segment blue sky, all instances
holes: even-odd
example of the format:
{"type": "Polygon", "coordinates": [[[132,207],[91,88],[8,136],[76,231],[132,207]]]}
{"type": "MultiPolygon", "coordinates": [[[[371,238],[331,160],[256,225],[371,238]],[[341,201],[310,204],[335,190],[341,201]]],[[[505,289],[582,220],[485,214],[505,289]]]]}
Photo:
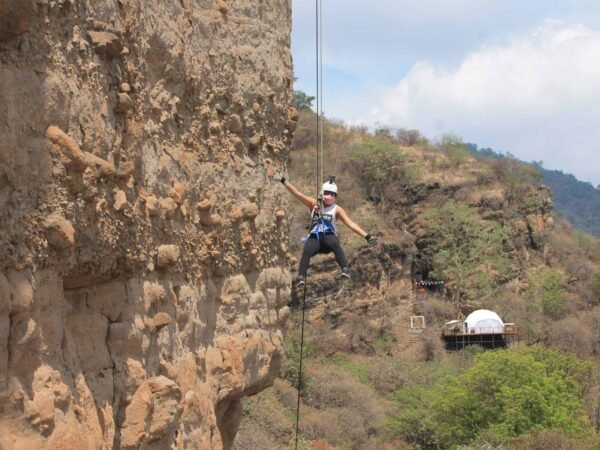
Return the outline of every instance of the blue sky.
{"type": "MultiPolygon", "coordinates": [[[[510,153],[525,161],[544,161],[544,168],[561,170],[600,186],[600,0],[422,0],[418,2],[402,0],[323,0],[323,110],[328,117],[342,120],[349,124],[380,125],[417,129],[433,141],[448,131],[460,136],[464,141],[510,153]]],[[[295,88],[315,95],[315,0],[293,0],[292,50],[296,80],[295,88]]]]}

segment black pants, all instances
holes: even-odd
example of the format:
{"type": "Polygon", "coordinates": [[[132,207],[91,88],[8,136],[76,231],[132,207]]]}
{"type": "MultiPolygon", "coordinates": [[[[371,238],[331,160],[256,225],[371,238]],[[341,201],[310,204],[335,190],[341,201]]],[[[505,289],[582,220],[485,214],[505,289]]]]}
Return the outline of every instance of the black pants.
{"type": "Polygon", "coordinates": [[[310,258],[318,253],[328,253],[333,251],[340,267],[348,267],[348,260],[342,248],[338,237],[334,234],[320,234],[318,240],[315,235],[311,235],[310,238],[305,241],[304,247],[299,266],[299,275],[306,276],[307,271],[309,266],[310,258]]]}

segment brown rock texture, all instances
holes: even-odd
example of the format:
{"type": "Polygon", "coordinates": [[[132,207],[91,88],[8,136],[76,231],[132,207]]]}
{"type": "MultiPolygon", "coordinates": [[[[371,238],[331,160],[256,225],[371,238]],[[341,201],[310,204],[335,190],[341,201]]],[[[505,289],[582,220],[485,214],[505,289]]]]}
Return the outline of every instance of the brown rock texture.
{"type": "Polygon", "coordinates": [[[0,449],[50,448],[71,449],[149,448],[156,449],[230,448],[241,416],[240,399],[271,385],[283,357],[282,330],[289,312],[290,274],[285,248],[289,231],[284,212],[289,208],[286,193],[266,178],[266,162],[284,163],[289,150],[291,98],[291,1],[232,1],[186,0],[167,2],[133,0],[29,1],[0,0],[0,277],[0,449]]]}

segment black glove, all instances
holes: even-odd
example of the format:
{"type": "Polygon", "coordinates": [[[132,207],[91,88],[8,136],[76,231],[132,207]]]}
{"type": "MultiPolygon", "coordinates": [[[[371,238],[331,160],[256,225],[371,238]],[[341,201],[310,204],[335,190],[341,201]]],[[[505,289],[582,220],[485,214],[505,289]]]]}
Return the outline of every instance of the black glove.
{"type": "Polygon", "coordinates": [[[366,234],[364,237],[367,242],[369,245],[373,245],[377,244],[378,240],[376,236],[372,236],[371,234],[366,234]]]}
{"type": "Polygon", "coordinates": [[[275,181],[279,181],[283,184],[284,184],[286,180],[284,174],[280,172],[277,172],[273,177],[273,178],[275,181]]]}

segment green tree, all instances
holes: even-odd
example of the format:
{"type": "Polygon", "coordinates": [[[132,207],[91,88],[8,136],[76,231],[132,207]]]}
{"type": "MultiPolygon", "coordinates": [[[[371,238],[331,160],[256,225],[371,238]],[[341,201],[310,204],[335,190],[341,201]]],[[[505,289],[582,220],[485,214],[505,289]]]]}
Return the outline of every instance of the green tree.
{"type": "Polygon", "coordinates": [[[592,284],[591,288],[593,297],[596,301],[600,301],[600,272],[596,272],[592,277],[592,284]]]}
{"type": "Polygon", "coordinates": [[[381,208],[385,207],[386,193],[386,189],[392,182],[400,182],[411,183],[415,182],[418,177],[418,172],[415,166],[407,165],[403,154],[396,145],[386,138],[371,138],[365,140],[353,148],[351,156],[351,161],[368,193],[373,193],[378,197],[381,202],[381,208]]]}
{"type": "MultiPolygon", "coordinates": [[[[300,360],[301,334],[300,330],[296,330],[290,331],[286,337],[284,344],[284,351],[285,357],[280,370],[280,376],[294,387],[298,387],[300,360]]],[[[303,350],[302,348],[303,363],[302,384],[305,385],[307,381],[306,362],[315,356],[315,349],[314,344],[310,339],[305,336],[303,350]]]]}
{"type": "Polygon", "coordinates": [[[593,428],[584,410],[584,393],[592,380],[593,364],[578,359],[573,355],[538,346],[522,347],[516,351],[504,350],[482,352],[476,355],[474,364],[459,374],[445,377],[433,386],[410,386],[399,390],[393,399],[398,403],[399,413],[382,424],[388,436],[401,438],[424,449],[452,448],[457,445],[469,445],[476,441],[492,441],[509,444],[512,439],[539,430],[558,430],[568,436],[582,438],[593,434],[593,428]]]}
{"type": "Polygon", "coordinates": [[[510,157],[494,160],[491,163],[492,169],[499,181],[501,181],[505,191],[505,195],[509,205],[514,208],[524,207],[526,210],[536,204],[523,204],[523,199],[528,199],[531,192],[532,185],[539,185],[543,175],[533,166],[510,157]]]}
{"type": "Polygon", "coordinates": [[[391,139],[393,131],[391,127],[384,125],[377,124],[375,129],[374,132],[375,137],[382,139],[391,139]]]}
{"type": "Polygon", "coordinates": [[[312,104],[316,97],[307,95],[306,93],[300,90],[293,90],[293,101],[294,105],[299,111],[306,110],[312,110],[312,104]]]}
{"type": "Polygon", "coordinates": [[[592,427],[584,411],[583,392],[592,375],[592,364],[577,359],[574,355],[566,354],[539,346],[534,346],[512,351],[485,352],[477,356],[475,364],[463,374],[441,384],[436,390],[436,395],[431,407],[435,422],[439,430],[438,439],[448,444],[467,443],[483,431],[507,439],[538,429],[559,429],[569,436],[584,436],[592,433],[592,427]]]}
{"type": "Polygon", "coordinates": [[[394,394],[393,399],[399,406],[400,410],[397,416],[388,418],[383,421],[379,424],[388,438],[400,438],[423,449],[435,449],[440,448],[438,440],[435,420],[431,412],[431,406],[434,402],[435,390],[427,386],[408,386],[399,390],[394,394]]]}
{"type": "Polygon", "coordinates": [[[453,303],[459,308],[465,305],[472,305],[482,297],[491,293],[501,281],[507,278],[509,271],[508,259],[503,250],[503,243],[507,238],[507,234],[498,223],[481,219],[474,209],[466,205],[448,203],[441,207],[433,209],[425,213],[429,234],[426,252],[433,262],[434,276],[444,281],[453,303]]]}
{"type": "Polygon", "coordinates": [[[428,142],[426,138],[420,134],[419,130],[409,130],[402,128],[398,128],[395,133],[395,139],[402,145],[410,146],[419,145],[427,145],[428,142]]]}
{"type": "Polygon", "coordinates": [[[579,255],[589,256],[593,247],[594,241],[595,241],[594,237],[583,231],[577,229],[576,233],[576,237],[578,250],[579,255]]]}
{"type": "Polygon", "coordinates": [[[566,306],[565,292],[559,275],[552,269],[543,266],[532,271],[529,275],[527,292],[530,299],[533,300],[535,306],[545,315],[555,320],[563,318],[566,312],[566,306]]]}
{"type": "Polygon", "coordinates": [[[469,158],[470,154],[468,147],[459,136],[457,136],[451,133],[447,133],[442,136],[438,145],[441,150],[447,153],[452,165],[457,166],[465,162],[469,158]]]}

